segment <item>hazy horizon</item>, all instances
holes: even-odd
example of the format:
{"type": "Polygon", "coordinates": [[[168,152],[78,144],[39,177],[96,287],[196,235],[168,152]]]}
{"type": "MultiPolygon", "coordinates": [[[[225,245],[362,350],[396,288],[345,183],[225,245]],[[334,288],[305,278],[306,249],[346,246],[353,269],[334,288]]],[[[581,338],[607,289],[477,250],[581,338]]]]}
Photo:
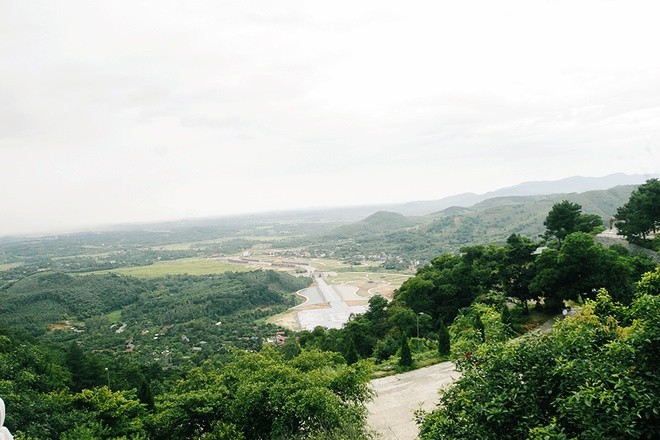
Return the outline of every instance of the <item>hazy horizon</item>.
{"type": "Polygon", "coordinates": [[[457,193],[435,199],[421,199],[397,201],[386,203],[367,203],[347,205],[317,206],[304,206],[287,209],[240,212],[231,214],[175,218],[171,217],[151,220],[139,220],[123,222],[91,224],[76,226],[66,229],[57,229],[8,234],[0,234],[0,238],[23,237],[39,237],[51,235],[96,232],[118,229],[129,229],[133,227],[190,221],[199,221],[269,215],[331,211],[335,210],[367,208],[371,207],[378,208],[415,203],[431,202],[470,194],[480,196],[486,195],[490,193],[517,187],[526,184],[552,183],[565,181],[571,179],[600,179],[620,175],[628,177],[644,176],[651,178],[659,178],[660,174],[629,175],[622,173],[615,173],[604,176],[569,176],[553,181],[532,181],[520,182],[515,185],[501,188],[497,188],[481,193],[457,193]]]}
{"type": "Polygon", "coordinates": [[[437,199],[467,192],[480,194],[529,181],[553,181],[576,175],[599,177],[615,173],[652,174],[660,171],[660,59],[655,54],[660,35],[660,4],[653,1],[527,1],[523,0],[403,3],[382,1],[316,3],[286,0],[278,3],[205,1],[193,2],[102,2],[37,0],[0,3],[0,236],[72,231],[110,225],[329,207],[385,204],[437,199]]]}

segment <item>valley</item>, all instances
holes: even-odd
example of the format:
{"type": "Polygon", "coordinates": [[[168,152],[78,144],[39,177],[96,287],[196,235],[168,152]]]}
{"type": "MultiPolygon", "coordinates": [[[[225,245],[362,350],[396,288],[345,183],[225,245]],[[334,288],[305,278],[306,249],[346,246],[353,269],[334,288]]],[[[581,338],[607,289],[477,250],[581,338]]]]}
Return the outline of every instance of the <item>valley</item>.
{"type": "MultiPolygon", "coordinates": [[[[103,431],[164,439],[173,432],[180,438],[202,438],[209,432],[227,432],[226,438],[260,439],[282,431],[281,438],[315,438],[329,428],[342,439],[366,439],[366,429],[375,429],[384,438],[413,438],[418,429],[428,439],[452,416],[435,407],[436,397],[450,405],[462,398],[453,389],[492,386],[498,396],[499,379],[515,389],[519,379],[499,378],[498,358],[518,349],[535,350],[544,343],[557,352],[581,330],[582,318],[596,322],[610,312],[606,325],[618,325],[615,338],[647,330],[643,327],[630,328],[629,315],[644,322],[654,315],[651,295],[657,285],[657,240],[653,232],[633,247],[611,230],[603,234],[606,220],[636,192],[635,187],[617,187],[584,193],[501,197],[418,216],[379,210],[356,220],[331,213],[284,213],[221,219],[208,219],[40,237],[7,237],[0,239],[0,365],[19,365],[24,373],[14,377],[0,372],[0,395],[15,408],[27,409],[29,400],[40,403],[28,412],[13,412],[8,421],[14,432],[18,426],[35,438],[53,438],[53,430],[66,430],[70,439],[91,431],[97,439],[103,431]],[[506,342],[537,327],[569,304],[581,311],[560,325],[557,337],[517,339],[516,345],[506,342]],[[488,384],[479,382],[482,365],[495,375],[488,384]],[[436,395],[436,387],[460,378],[446,394],[436,395]],[[416,426],[412,412],[420,402],[425,412],[416,426]],[[112,402],[122,406],[95,422],[112,402]],[[573,220],[565,230],[566,213],[573,220]]],[[[596,338],[583,342],[595,359],[609,359],[596,338]]],[[[557,399],[565,399],[561,389],[553,389],[557,399]]],[[[523,368],[516,361],[504,371],[523,368]]],[[[645,185],[657,192],[657,180],[645,185]]],[[[447,427],[460,431],[462,422],[447,427]]],[[[507,416],[497,423],[511,423],[507,416]]]]}

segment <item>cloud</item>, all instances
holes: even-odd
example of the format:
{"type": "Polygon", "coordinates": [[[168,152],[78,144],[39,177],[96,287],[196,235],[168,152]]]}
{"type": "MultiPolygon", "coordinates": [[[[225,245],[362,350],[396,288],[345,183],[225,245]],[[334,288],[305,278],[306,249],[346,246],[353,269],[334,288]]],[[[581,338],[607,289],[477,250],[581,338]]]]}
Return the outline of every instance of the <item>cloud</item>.
{"type": "Polygon", "coordinates": [[[543,1],[389,2],[215,2],[73,2],[55,3],[44,1],[2,3],[0,12],[0,186],[12,189],[0,196],[5,215],[0,217],[0,229],[9,232],[161,218],[194,212],[206,215],[313,205],[310,201],[344,204],[435,198],[467,191],[483,192],[523,181],[620,172],[657,172],[660,117],[660,59],[654,55],[660,31],[655,22],[660,7],[654,2],[543,1]]]}

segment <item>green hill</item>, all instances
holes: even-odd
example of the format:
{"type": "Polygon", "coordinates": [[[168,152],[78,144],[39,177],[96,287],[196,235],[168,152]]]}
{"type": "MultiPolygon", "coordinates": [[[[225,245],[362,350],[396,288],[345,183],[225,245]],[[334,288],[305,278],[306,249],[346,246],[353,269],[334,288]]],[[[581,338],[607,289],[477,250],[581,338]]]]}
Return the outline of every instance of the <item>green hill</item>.
{"type": "Polygon", "coordinates": [[[115,352],[123,352],[129,342],[137,355],[153,359],[153,354],[166,350],[176,357],[191,353],[192,345],[206,340],[205,351],[216,352],[228,345],[251,348],[275,329],[257,323],[262,319],[295,305],[294,292],[309,285],[309,280],[274,271],[255,271],[250,272],[232,272],[208,276],[171,276],[146,280],[112,274],[100,275],[72,276],[55,272],[34,274],[0,289],[0,321],[14,328],[61,343],[74,340],[93,348],[115,352]]]}
{"type": "Polygon", "coordinates": [[[543,222],[554,204],[567,200],[581,205],[583,213],[598,215],[605,226],[618,207],[627,202],[636,185],[629,185],[603,190],[564,194],[497,197],[483,201],[471,207],[454,206],[424,216],[408,217],[389,212],[379,212],[359,222],[339,227],[324,235],[316,242],[310,238],[313,248],[343,258],[350,258],[356,255],[387,255],[405,260],[429,260],[439,253],[456,251],[464,246],[488,242],[503,243],[513,232],[535,239],[545,232],[543,222]]]}
{"type": "Polygon", "coordinates": [[[355,238],[364,236],[370,234],[381,234],[408,228],[418,225],[419,221],[412,217],[408,217],[402,214],[385,211],[379,211],[358,222],[338,227],[324,235],[331,238],[355,238]]]}

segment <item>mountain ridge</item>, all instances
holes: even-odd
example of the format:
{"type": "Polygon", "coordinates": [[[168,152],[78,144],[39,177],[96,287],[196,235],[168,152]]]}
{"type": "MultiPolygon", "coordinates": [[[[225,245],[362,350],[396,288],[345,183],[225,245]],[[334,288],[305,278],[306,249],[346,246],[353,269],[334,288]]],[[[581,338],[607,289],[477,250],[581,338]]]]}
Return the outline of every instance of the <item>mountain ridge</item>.
{"type": "Polygon", "coordinates": [[[553,181],[528,181],[512,186],[481,194],[465,193],[434,200],[408,202],[397,205],[391,205],[389,210],[407,215],[425,215],[440,211],[451,206],[470,207],[489,199],[500,197],[546,195],[558,194],[579,193],[595,190],[606,190],[617,186],[642,184],[647,180],[653,178],[660,178],[660,174],[633,174],[615,173],[600,177],[593,177],[575,176],[553,181]]]}

